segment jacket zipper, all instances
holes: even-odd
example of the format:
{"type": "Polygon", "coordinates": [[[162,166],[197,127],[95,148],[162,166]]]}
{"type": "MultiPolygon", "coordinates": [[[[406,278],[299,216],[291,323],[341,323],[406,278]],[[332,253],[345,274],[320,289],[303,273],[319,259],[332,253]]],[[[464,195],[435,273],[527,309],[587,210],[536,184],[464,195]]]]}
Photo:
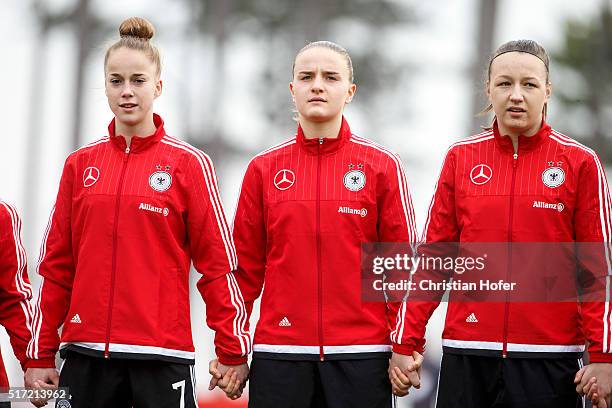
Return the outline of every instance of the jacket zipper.
{"type": "Polygon", "coordinates": [[[321,248],[320,225],[320,185],[321,163],[321,146],[324,142],[324,138],[319,138],[317,168],[317,187],[316,210],[316,240],[317,262],[318,286],[318,306],[319,340],[320,361],[324,361],[323,332],[323,294],[322,271],[321,248]]]}
{"type": "Polygon", "coordinates": [[[112,265],[111,274],[110,291],[108,312],[108,316],[106,338],[104,357],[108,359],[110,357],[109,348],[111,327],[113,303],[114,299],[114,293],[116,269],[117,253],[117,245],[118,223],[122,187],[123,187],[125,173],[129,157],[130,148],[126,147],[124,156],[123,157],[123,164],[116,196],[115,215],[112,240],[112,265]]]}
{"type": "MultiPolygon", "coordinates": [[[[513,220],[514,199],[515,191],[515,183],[518,158],[518,146],[517,151],[513,155],[513,165],[510,198],[510,200],[508,234],[508,239],[507,239],[509,247],[506,281],[509,282],[510,280],[512,264],[513,220]]],[[[508,295],[506,292],[506,297],[504,317],[503,346],[502,358],[507,358],[507,345],[508,329],[509,311],[510,305],[508,299],[508,295]]]]}

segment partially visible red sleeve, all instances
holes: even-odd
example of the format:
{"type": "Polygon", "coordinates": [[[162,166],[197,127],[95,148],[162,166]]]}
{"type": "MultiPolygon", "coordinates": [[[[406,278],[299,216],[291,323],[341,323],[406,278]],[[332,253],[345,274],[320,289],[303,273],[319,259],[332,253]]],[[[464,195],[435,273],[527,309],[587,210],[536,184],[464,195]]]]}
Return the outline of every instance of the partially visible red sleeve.
{"type": "Polygon", "coordinates": [[[247,169],[242,184],[235,217],[233,230],[239,261],[236,277],[243,292],[249,317],[252,311],[254,301],[260,296],[263,288],[265,274],[266,256],[266,233],[263,206],[263,187],[261,173],[256,164],[256,160],[252,160],[247,169]]]}
{"type": "Polygon", "coordinates": [[[73,256],[71,221],[73,184],[74,180],[74,170],[71,163],[71,155],[65,163],[55,204],[51,213],[41,246],[38,271],[42,278],[41,284],[35,308],[32,340],[28,346],[27,354],[28,358],[27,367],[55,367],[55,355],[58,351],[60,340],[58,332],[66,317],[68,311],[75,271],[73,256]]]}
{"type": "Polygon", "coordinates": [[[222,364],[231,365],[247,362],[247,356],[251,349],[251,339],[247,327],[247,315],[242,293],[233,273],[237,266],[237,257],[230,229],[227,223],[219,192],[215,170],[211,159],[201,151],[191,157],[189,164],[190,184],[187,227],[193,264],[196,270],[204,276],[196,284],[206,304],[207,325],[215,332],[215,345],[217,357],[222,364]]]}
{"type": "MultiPolygon", "coordinates": [[[[377,224],[378,240],[383,243],[401,243],[405,245],[407,253],[412,256],[412,250],[417,241],[417,233],[412,200],[405,173],[401,160],[397,155],[388,156],[389,164],[385,167],[387,171],[381,174],[377,184],[377,195],[378,217],[377,224]]],[[[402,306],[402,302],[397,299],[397,294],[387,294],[387,314],[388,324],[391,329],[390,338],[395,347],[399,342],[401,330],[405,320],[406,309],[402,306]]],[[[400,275],[396,276],[386,275],[385,280],[390,283],[406,277],[400,275]]]]}
{"type": "Polygon", "coordinates": [[[0,201],[0,322],[5,328],[9,336],[13,350],[23,369],[26,362],[26,348],[32,337],[31,329],[33,313],[31,308],[32,290],[27,273],[27,257],[21,241],[21,221],[15,208],[4,202],[0,201]]]}
{"type": "Polygon", "coordinates": [[[583,287],[585,294],[581,307],[585,335],[589,344],[588,350],[590,362],[612,362],[612,331],[610,295],[612,252],[610,235],[612,231],[612,202],[604,170],[598,157],[594,153],[588,156],[579,172],[578,188],[576,196],[576,206],[574,215],[575,237],[579,250],[579,258],[583,287]]]}
{"type": "MultiPolygon", "coordinates": [[[[450,150],[445,158],[430,206],[420,246],[418,251],[419,255],[433,256],[437,254],[426,254],[428,245],[440,242],[459,242],[459,229],[456,217],[455,200],[455,160],[454,151],[450,150]]],[[[438,306],[444,292],[434,293],[429,290],[427,298],[433,297],[432,301],[413,300],[409,298],[418,296],[419,283],[422,279],[441,281],[449,277],[443,273],[434,271],[416,270],[411,280],[417,289],[417,293],[411,293],[399,312],[404,314],[404,321],[402,326],[398,328],[397,341],[393,346],[393,351],[410,356],[414,350],[422,352],[424,348],[426,326],[432,314],[438,306]]]]}

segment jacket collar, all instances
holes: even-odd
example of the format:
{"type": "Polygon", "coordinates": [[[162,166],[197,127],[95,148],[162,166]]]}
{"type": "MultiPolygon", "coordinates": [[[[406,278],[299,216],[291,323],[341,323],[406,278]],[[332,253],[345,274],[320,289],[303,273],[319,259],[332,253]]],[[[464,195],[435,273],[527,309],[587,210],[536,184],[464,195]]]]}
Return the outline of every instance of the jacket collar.
{"type": "MultiPolygon", "coordinates": [[[[532,150],[540,144],[551,132],[551,127],[543,120],[540,130],[532,136],[519,135],[518,142],[518,151],[521,152],[532,150]]],[[[514,148],[510,137],[500,134],[498,127],[497,118],[493,124],[492,128],[496,142],[503,151],[514,153],[514,148]]]]}
{"type": "Polygon", "coordinates": [[[351,136],[351,131],[346,119],[342,116],[342,124],[337,138],[325,138],[321,139],[317,138],[306,138],[300,125],[298,125],[296,138],[297,140],[297,144],[309,154],[327,154],[335,152],[341,148],[351,136]]]}
{"type": "MultiPolygon", "coordinates": [[[[164,123],[162,118],[158,114],[153,115],[154,124],[156,128],[155,132],[147,136],[133,136],[130,145],[130,152],[135,153],[143,151],[159,142],[164,135],[165,137],[164,123]]],[[[122,151],[125,151],[127,146],[125,138],[120,135],[115,135],[115,118],[113,118],[108,127],[108,132],[111,143],[117,148],[122,151]]]]}

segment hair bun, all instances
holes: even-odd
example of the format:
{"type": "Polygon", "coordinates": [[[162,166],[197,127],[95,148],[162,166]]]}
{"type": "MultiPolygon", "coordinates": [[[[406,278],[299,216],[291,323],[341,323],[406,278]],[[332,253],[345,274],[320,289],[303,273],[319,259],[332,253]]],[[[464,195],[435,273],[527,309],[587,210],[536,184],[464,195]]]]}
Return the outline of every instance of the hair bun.
{"type": "Polygon", "coordinates": [[[139,17],[132,17],[127,19],[122,22],[119,28],[119,32],[121,37],[135,37],[144,40],[150,40],[154,36],[155,30],[153,24],[147,20],[143,18],[139,17]]]}

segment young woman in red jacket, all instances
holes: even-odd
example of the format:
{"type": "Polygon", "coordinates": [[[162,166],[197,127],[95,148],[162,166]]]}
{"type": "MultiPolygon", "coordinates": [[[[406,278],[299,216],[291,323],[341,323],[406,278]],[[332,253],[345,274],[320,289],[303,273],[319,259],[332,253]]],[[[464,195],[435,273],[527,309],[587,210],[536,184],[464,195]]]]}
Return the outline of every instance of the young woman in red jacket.
{"type": "MultiPolygon", "coordinates": [[[[331,42],[319,41],[306,46],[296,55],[290,89],[297,114],[297,133],[288,140],[259,154],[251,160],[245,173],[234,223],[234,234],[239,262],[237,277],[249,312],[264,287],[254,343],[249,407],[391,407],[391,387],[388,376],[389,361],[401,322],[396,318],[400,302],[363,302],[361,296],[361,244],[368,242],[414,242],[416,236],[410,194],[400,158],[384,147],[353,134],[343,116],[344,107],[354,99],[356,87],[353,81],[352,61],[345,49],[331,42]]],[[[403,365],[407,357],[394,353],[391,365],[403,365]]]]}
{"type": "MultiPolygon", "coordinates": [[[[21,241],[21,227],[22,223],[17,211],[12,205],[0,200],[0,323],[9,336],[13,351],[23,369],[27,360],[26,355],[26,347],[31,339],[32,313],[31,305],[32,291],[27,272],[27,257],[21,241]]],[[[0,389],[7,390],[9,386],[7,374],[1,357],[0,358],[0,389]]],[[[0,408],[10,408],[10,402],[3,399],[6,395],[5,393],[0,399],[0,408]]]]}
{"type": "MultiPolygon", "coordinates": [[[[592,252],[593,258],[581,258],[581,268],[590,275],[589,300],[610,290],[610,238],[612,231],[610,194],[603,167],[595,152],[551,128],[544,120],[551,91],[548,54],[540,45],[530,39],[505,43],[494,52],[489,62],[486,90],[495,118],[491,129],[453,144],[447,153],[431,204],[423,236],[423,251],[431,250],[435,244],[456,242],[466,246],[497,242],[498,248],[524,251],[521,259],[511,258],[488,270],[493,273],[503,269],[506,281],[518,280],[523,291],[516,297],[495,297],[495,301],[475,301],[463,297],[463,291],[451,291],[442,342],[443,354],[437,401],[437,407],[527,407],[576,407],[584,404],[573,383],[576,373],[581,369],[583,352],[587,343],[591,364],[579,373],[593,386],[596,403],[603,403],[608,394],[612,377],[612,324],[610,320],[609,295],[602,296],[598,301],[546,301],[544,292],[537,289],[549,265],[558,265],[549,277],[570,284],[576,280],[574,257],[565,265],[558,249],[578,244],[592,252]],[[538,265],[534,271],[528,265],[538,265]]],[[[439,302],[410,301],[406,302],[406,325],[401,337],[402,346],[409,352],[423,341],[426,324],[439,302]]],[[[412,382],[401,374],[392,376],[393,385],[406,391],[412,382]]],[[[430,274],[423,270],[415,273],[413,280],[418,285],[425,279],[442,279],[441,274],[430,274]]]]}
{"type": "Polygon", "coordinates": [[[34,334],[28,348],[26,383],[34,387],[68,387],[71,398],[68,407],[153,407],[166,406],[197,407],[193,366],[195,356],[191,333],[189,299],[189,274],[191,263],[202,276],[197,285],[206,303],[208,325],[214,330],[218,369],[224,375],[230,366],[242,381],[248,374],[246,361],[250,348],[250,338],[244,327],[246,315],[242,297],[233,274],[237,264],[235,250],[218,191],[215,170],[209,157],[201,151],[182,141],[166,134],[161,117],[153,113],[153,102],[162,93],[161,68],[158,50],[149,42],[155,31],[149,22],[140,18],[129,18],[119,28],[121,38],[107,50],[104,67],[106,96],[114,117],[108,128],[108,135],[73,152],[66,160],[55,205],[42,244],[38,270],[42,278],[33,326],[34,334]],[[54,365],[57,350],[65,360],[59,377],[54,365]],[[61,339],[57,330],[63,325],[61,339]]]}

